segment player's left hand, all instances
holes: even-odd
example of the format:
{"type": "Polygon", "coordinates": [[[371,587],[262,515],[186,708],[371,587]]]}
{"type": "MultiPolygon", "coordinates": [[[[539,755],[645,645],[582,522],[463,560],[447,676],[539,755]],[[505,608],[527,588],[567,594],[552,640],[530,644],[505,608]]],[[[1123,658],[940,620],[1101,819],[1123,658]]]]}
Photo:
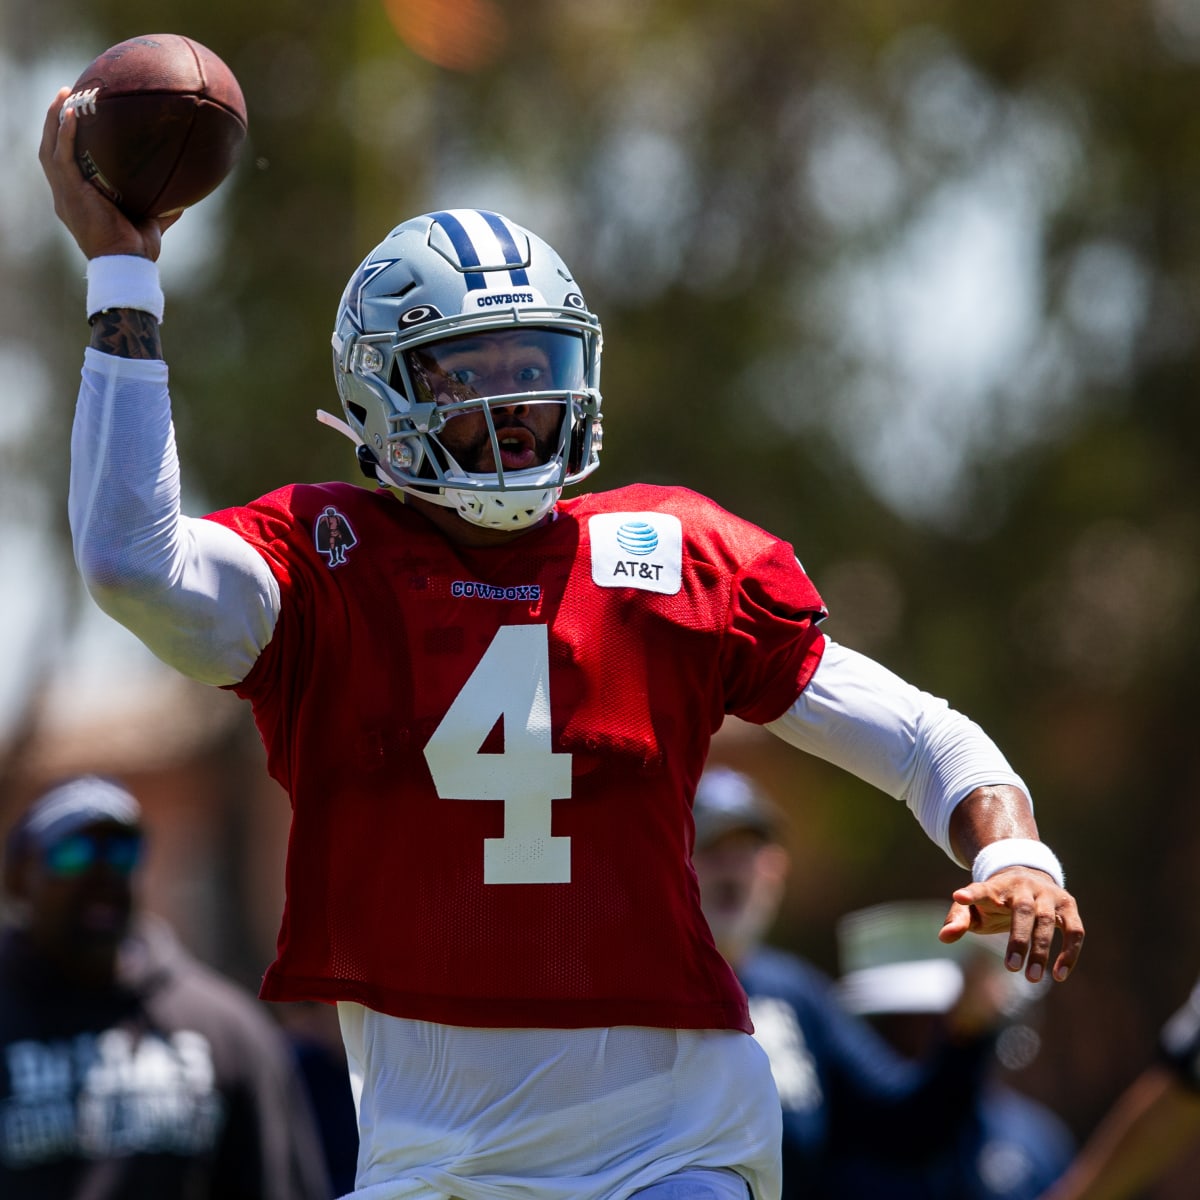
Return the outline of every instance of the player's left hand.
{"type": "Polygon", "coordinates": [[[1052,978],[1061,982],[1067,978],[1078,961],[1085,933],[1074,897],[1042,871],[1017,865],[998,872],[983,882],[969,884],[953,892],[953,902],[938,937],[942,942],[953,943],[968,933],[1010,933],[1005,954],[1005,967],[1014,972],[1024,969],[1027,980],[1040,982],[1047,968],[1056,929],[1061,930],[1061,946],[1053,965],[1052,978]]]}

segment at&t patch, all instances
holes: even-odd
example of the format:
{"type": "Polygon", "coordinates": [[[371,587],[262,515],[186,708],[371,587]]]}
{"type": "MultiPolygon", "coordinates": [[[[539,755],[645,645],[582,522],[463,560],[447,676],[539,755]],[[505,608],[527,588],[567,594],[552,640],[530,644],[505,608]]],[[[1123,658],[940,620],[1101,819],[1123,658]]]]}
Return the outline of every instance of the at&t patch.
{"type": "Polygon", "coordinates": [[[653,512],[603,513],[590,517],[588,524],[591,544],[593,581],[599,586],[633,588],[670,595],[678,593],[681,587],[682,561],[682,529],[680,520],[675,515],[653,512]]]}

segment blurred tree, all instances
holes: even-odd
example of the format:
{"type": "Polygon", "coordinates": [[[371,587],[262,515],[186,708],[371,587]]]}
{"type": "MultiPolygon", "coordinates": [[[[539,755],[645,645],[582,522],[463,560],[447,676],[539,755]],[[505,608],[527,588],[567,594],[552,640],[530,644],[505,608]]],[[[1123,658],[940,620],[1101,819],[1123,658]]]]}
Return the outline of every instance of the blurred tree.
{"type": "MultiPolygon", "coordinates": [[[[1200,746],[1191,729],[1199,641],[1194,630],[1200,417],[1193,395],[1200,260],[1200,111],[1192,101],[1200,62],[1200,7],[1190,0],[988,5],[645,0],[358,0],[343,6],[262,1],[235,8],[178,0],[167,23],[223,54],[242,80],[251,115],[251,145],[231,181],[168,236],[167,259],[193,228],[186,266],[173,274],[164,336],[172,363],[180,441],[195,508],[226,505],[292,479],[356,477],[350,449],[312,422],[317,407],[335,407],[326,341],[340,289],[355,264],[395,220],[438,205],[493,206],[545,233],[574,267],[605,328],[606,463],[598,487],[641,478],[687,483],[789,538],[831,603],[829,630],[966,709],[994,734],[1034,787],[1044,832],[1065,858],[1092,930],[1080,977],[1054,997],[1036,1077],[1044,1095],[1081,1128],[1133,1071],[1200,962],[1200,915],[1181,902],[1200,856],[1200,746]]],[[[5,188],[0,366],[21,384],[0,429],[5,509],[62,537],[66,438],[82,333],[78,255],[53,230],[29,136],[54,88],[103,45],[162,25],[162,7],[132,0],[113,11],[60,0],[5,0],[0,57],[11,103],[0,120],[12,181],[5,188]]],[[[907,815],[821,767],[755,741],[753,756],[813,846],[783,933],[832,967],[831,920],[839,911],[895,895],[945,892],[960,875],[914,836],[907,815]]]]}

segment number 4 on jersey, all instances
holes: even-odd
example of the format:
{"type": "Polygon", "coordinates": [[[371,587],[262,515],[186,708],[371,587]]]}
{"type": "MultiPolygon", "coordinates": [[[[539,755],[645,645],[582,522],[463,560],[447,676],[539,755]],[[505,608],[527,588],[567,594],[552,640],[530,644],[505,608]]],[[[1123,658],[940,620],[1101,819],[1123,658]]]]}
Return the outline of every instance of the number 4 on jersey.
{"type": "Polygon", "coordinates": [[[551,837],[552,800],[571,796],[571,755],[552,752],[548,635],[546,625],[501,626],[424,749],[439,797],[449,800],[499,800],[504,802],[504,836],[484,840],[484,882],[488,884],[535,883],[566,883],[570,881],[570,837],[551,837]],[[501,754],[481,753],[480,747],[502,717],[505,748],[501,754]]]}

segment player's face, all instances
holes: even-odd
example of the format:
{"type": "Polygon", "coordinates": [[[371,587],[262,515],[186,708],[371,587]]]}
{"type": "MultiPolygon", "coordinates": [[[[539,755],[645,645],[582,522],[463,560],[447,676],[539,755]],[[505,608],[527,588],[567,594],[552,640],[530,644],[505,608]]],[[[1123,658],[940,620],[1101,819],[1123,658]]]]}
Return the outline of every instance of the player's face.
{"type": "MultiPolygon", "coordinates": [[[[554,356],[564,335],[535,330],[504,330],[497,333],[463,337],[421,348],[413,353],[413,373],[420,389],[441,406],[473,402],[483,398],[545,392],[564,385],[556,380],[554,356]]],[[[449,417],[438,438],[464,470],[474,473],[496,473],[496,448],[504,471],[522,470],[545,463],[557,448],[564,408],[561,398],[532,398],[490,408],[497,436],[494,447],[485,416],[478,405],[449,417]]]]}

